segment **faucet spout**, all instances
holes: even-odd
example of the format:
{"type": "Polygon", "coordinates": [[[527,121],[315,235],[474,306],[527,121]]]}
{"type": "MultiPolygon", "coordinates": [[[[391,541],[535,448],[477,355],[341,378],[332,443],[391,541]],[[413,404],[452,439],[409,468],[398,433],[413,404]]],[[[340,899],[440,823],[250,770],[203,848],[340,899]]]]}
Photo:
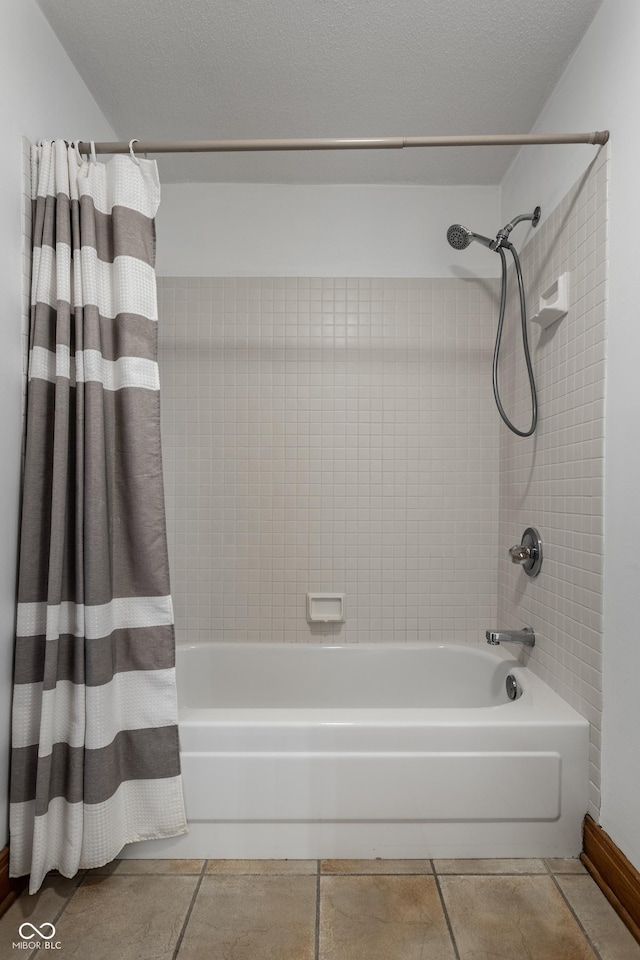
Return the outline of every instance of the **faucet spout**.
{"type": "Polygon", "coordinates": [[[487,642],[492,645],[497,645],[503,642],[513,642],[520,643],[526,646],[533,647],[535,644],[535,633],[533,629],[528,626],[520,630],[509,630],[501,631],[488,629],[485,634],[487,642]]]}

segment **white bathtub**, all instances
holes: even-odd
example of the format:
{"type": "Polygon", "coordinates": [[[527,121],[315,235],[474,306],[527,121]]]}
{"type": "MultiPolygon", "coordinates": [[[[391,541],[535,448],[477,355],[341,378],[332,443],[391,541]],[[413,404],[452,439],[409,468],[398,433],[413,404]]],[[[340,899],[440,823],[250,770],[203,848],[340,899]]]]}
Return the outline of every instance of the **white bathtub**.
{"type": "Polygon", "coordinates": [[[587,808],[588,722],[503,648],[494,651],[482,644],[360,644],[347,646],[304,644],[210,644],[178,648],[178,680],[182,765],[190,833],[184,837],[132,845],[122,855],[133,857],[289,858],[566,857],[580,853],[582,821],[587,808]],[[510,673],[516,678],[522,695],[509,701],[504,683],[510,673]]]}

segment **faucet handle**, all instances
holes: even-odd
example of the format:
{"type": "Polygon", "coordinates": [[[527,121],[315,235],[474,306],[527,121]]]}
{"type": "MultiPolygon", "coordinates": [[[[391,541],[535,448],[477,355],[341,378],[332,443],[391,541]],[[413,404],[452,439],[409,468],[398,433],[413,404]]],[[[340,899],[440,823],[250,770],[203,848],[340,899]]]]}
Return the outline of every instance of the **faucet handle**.
{"type": "Polygon", "coordinates": [[[525,573],[531,577],[535,577],[539,572],[542,564],[543,548],[543,544],[539,532],[534,528],[530,527],[525,530],[520,544],[515,545],[508,550],[513,564],[521,564],[525,573]]]}
{"type": "Polygon", "coordinates": [[[513,563],[524,563],[531,559],[532,559],[532,548],[523,543],[512,546],[509,550],[510,557],[513,563]]]}

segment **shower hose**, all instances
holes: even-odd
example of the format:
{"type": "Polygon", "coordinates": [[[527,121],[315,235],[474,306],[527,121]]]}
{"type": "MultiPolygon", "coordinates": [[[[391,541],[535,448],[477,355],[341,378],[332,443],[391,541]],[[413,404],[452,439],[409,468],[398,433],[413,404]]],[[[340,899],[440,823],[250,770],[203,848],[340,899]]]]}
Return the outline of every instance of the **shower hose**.
{"type": "Polygon", "coordinates": [[[500,254],[502,267],[501,290],[501,298],[493,359],[493,392],[497,408],[504,423],[515,434],[521,437],[530,437],[536,429],[538,412],[536,390],[527,334],[525,293],[520,262],[516,250],[510,242],[503,240],[496,250],[500,254]],[[506,306],[507,290],[507,263],[503,248],[509,249],[513,257],[517,276],[519,295],[523,349],[530,387],[532,412],[530,427],[525,431],[518,429],[510,420],[504,410],[499,393],[498,380],[498,366],[506,306]]]}

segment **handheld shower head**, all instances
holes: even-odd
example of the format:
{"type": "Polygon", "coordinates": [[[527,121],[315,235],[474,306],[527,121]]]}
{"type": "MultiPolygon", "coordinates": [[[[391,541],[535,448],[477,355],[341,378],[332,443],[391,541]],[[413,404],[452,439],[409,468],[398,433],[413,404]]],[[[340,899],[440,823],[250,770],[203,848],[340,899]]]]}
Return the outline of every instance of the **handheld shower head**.
{"type": "Polygon", "coordinates": [[[464,226],[459,224],[455,224],[450,226],[447,232],[447,239],[450,245],[455,249],[459,250],[466,249],[472,241],[476,241],[491,249],[495,249],[495,242],[481,235],[474,233],[464,226]]]}
{"type": "Polygon", "coordinates": [[[450,226],[447,232],[447,240],[453,248],[459,250],[466,249],[473,240],[473,235],[467,228],[459,224],[455,224],[450,226]]]}
{"type": "Polygon", "coordinates": [[[529,437],[534,433],[537,423],[537,396],[527,337],[525,293],[520,263],[517,252],[509,240],[509,234],[517,224],[523,221],[531,221],[533,228],[540,222],[541,210],[538,205],[532,213],[517,216],[502,228],[493,240],[474,233],[462,224],[452,224],[447,231],[447,241],[456,250],[466,249],[472,241],[476,241],[500,255],[502,268],[501,296],[493,362],[493,388],[494,396],[499,413],[506,426],[515,434],[522,437],[529,437]],[[513,257],[518,283],[523,347],[531,394],[532,411],[531,426],[525,431],[514,426],[505,412],[499,395],[498,378],[498,368],[507,294],[507,267],[505,249],[509,250],[513,257]]]}

